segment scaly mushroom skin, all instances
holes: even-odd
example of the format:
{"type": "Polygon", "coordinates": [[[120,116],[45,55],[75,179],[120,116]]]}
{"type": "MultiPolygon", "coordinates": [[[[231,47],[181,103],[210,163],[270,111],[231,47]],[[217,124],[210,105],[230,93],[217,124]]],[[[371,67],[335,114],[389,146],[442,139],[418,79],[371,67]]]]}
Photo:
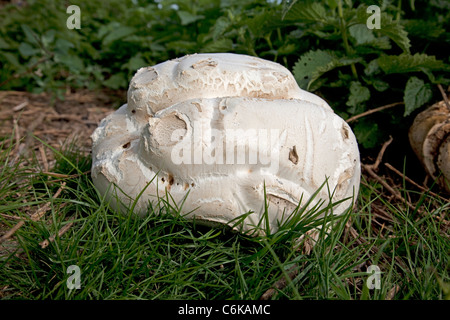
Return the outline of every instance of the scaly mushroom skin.
{"type": "Polygon", "coordinates": [[[149,201],[153,201],[169,192],[177,204],[183,203],[181,212],[189,218],[208,225],[229,224],[238,217],[252,211],[237,229],[244,232],[252,230],[264,218],[264,188],[269,202],[268,215],[271,232],[276,231],[278,224],[285,221],[298,204],[304,205],[318,188],[327,180],[328,185],[321,189],[310,206],[314,206],[321,200],[327,202],[330,197],[328,191],[334,192],[332,201],[347,200],[334,207],[333,213],[338,215],[348,208],[357,197],[360,179],[360,166],[357,142],[349,126],[320,98],[299,88],[290,72],[279,64],[248,56],[233,54],[197,54],[165,62],[149,68],[140,69],[132,79],[128,93],[128,103],[102,121],[93,134],[93,156],[92,175],[95,186],[110,199],[112,207],[127,212],[126,208],[142,192],[133,211],[142,216],[147,214],[149,201]]]}
{"type": "Polygon", "coordinates": [[[450,192],[450,111],[447,107],[444,101],[440,101],[418,114],[415,119],[409,131],[409,138],[411,146],[413,150],[424,167],[426,172],[444,189],[450,192]]]}

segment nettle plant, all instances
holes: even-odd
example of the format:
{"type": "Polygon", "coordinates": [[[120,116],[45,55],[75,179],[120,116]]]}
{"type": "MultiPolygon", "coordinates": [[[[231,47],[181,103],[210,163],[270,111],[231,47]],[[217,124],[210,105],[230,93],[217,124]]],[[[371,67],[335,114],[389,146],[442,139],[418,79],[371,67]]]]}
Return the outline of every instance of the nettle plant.
{"type": "MultiPolygon", "coordinates": [[[[398,125],[406,117],[429,102],[438,91],[433,84],[448,84],[449,80],[443,75],[450,70],[449,65],[433,56],[419,51],[420,47],[412,47],[408,30],[414,35],[420,27],[422,40],[428,36],[431,42],[446,38],[448,46],[448,36],[445,32],[443,21],[426,22],[419,20],[401,20],[401,1],[397,1],[397,6],[393,6],[389,1],[382,1],[381,6],[361,4],[357,7],[352,5],[352,1],[340,1],[330,0],[310,3],[297,1],[284,3],[283,20],[292,22],[298,28],[290,32],[290,36],[300,39],[316,39],[312,49],[301,55],[293,68],[294,75],[301,88],[311,91],[318,91],[329,101],[339,114],[345,118],[362,113],[370,109],[395,102],[404,102],[404,110],[391,111],[389,116],[379,122],[372,120],[362,119],[353,127],[361,145],[366,148],[374,147],[383,136],[379,126],[398,125]],[[424,22],[423,28],[419,26],[424,22]]],[[[410,10],[423,10],[415,8],[414,1],[409,1],[410,10]]]]}
{"type": "Polygon", "coordinates": [[[449,70],[450,30],[450,2],[441,0],[365,0],[361,1],[339,0],[199,0],[193,1],[167,0],[149,1],[145,0],[105,1],[95,0],[77,3],[81,11],[81,29],[69,30],[66,26],[68,4],[47,0],[29,0],[23,5],[7,4],[0,11],[0,90],[20,89],[37,92],[48,91],[56,93],[61,98],[66,90],[73,87],[127,89],[127,84],[138,68],[188,54],[224,52],[253,55],[280,63],[292,71],[300,87],[323,97],[340,116],[346,119],[374,108],[395,103],[405,104],[360,119],[351,123],[360,144],[364,148],[374,147],[394,131],[406,133],[415,112],[442,98],[436,84],[450,85],[447,74],[449,70]],[[379,7],[379,28],[368,29],[367,20],[375,19],[372,11],[366,11],[371,6],[379,7]]]}

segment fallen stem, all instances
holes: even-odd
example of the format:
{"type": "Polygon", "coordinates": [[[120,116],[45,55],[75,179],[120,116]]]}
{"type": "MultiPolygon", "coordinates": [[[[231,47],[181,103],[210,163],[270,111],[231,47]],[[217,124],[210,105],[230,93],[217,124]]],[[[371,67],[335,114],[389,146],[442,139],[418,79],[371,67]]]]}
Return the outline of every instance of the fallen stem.
{"type": "Polygon", "coordinates": [[[385,166],[389,168],[392,171],[403,178],[408,182],[410,183],[421,190],[422,191],[426,192],[435,197],[439,197],[442,200],[446,202],[448,201],[448,200],[426,188],[423,187],[408,177],[404,174],[388,163],[385,163],[385,166]]]}
{"type": "Polygon", "coordinates": [[[363,117],[380,111],[394,107],[398,105],[401,105],[405,103],[403,102],[397,102],[395,103],[394,103],[383,106],[373,109],[369,110],[358,115],[352,117],[346,120],[347,123],[349,123],[363,117]]]}
{"type": "MultiPolygon", "coordinates": [[[[72,221],[68,223],[59,230],[57,236],[60,237],[70,229],[74,223],[74,221],[73,223],[74,218],[73,216],[70,220],[72,221]]],[[[55,240],[56,236],[56,235],[52,235],[50,238],[45,240],[41,242],[40,243],[41,248],[44,249],[52,242],[55,240]]]]}
{"type": "Polygon", "coordinates": [[[448,99],[447,95],[446,95],[444,90],[440,84],[437,85],[440,91],[442,96],[443,96],[444,101],[449,111],[450,111],[450,103],[448,99]]]}
{"type": "MultiPolygon", "coordinates": [[[[40,220],[45,213],[50,210],[51,201],[47,201],[43,206],[38,209],[32,214],[30,218],[32,221],[36,221],[40,220]]],[[[12,228],[5,234],[0,238],[0,244],[7,240],[14,235],[16,231],[22,227],[25,223],[26,219],[24,219],[20,221],[12,228]]],[[[63,182],[60,187],[53,196],[52,198],[53,200],[59,197],[66,184],[67,183],[63,182]]]]}

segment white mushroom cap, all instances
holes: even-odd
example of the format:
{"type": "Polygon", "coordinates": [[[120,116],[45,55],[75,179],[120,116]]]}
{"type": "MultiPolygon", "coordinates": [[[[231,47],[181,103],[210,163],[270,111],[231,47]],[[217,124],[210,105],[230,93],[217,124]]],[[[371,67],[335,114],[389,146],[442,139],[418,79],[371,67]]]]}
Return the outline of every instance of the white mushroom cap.
{"type": "Polygon", "coordinates": [[[304,205],[318,188],[328,179],[328,187],[323,188],[310,206],[329,199],[328,188],[333,192],[333,202],[349,198],[334,208],[334,214],[340,214],[352,204],[359,190],[360,170],[358,146],[350,127],[320,98],[299,88],[289,71],[278,64],[253,57],[231,54],[200,54],[162,63],[151,68],[140,69],[132,80],[128,94],[128,103],[102,121],[94,133],[92,177],[97,188],[103,193],[109,192],[113,207],[123,211],[142,192],[134,211],[141,215],[147,214],[148,202],[164,196],[167,190],[177,204],[183,203],[182,212],[188,217],[209,224],[228,224],[243,214],[252,211],[242,224],[243,231],[251,230],[262,218],[264,211],[264,187],[269,203],[269,218],[272,231],[299,205],[304,205]],[[125,207],[116,202],[115,193],[125,207]],[[111,182],[118,187],[111,188],[111,182]]]}
{"type": "Polygon", "coordinates": [[[214,53],[212,54],[202,54],[188,55],[181,58],[168,61],[153,66],[139,69],[131,81],[128,93],[128,101],[129,109],[147,115],[151,115],[160,110],[179,102],[195,98],[210,98],[231,96],[276,99],[287,99],[292,98],[315,103],[326,108],[330,108],[325,101],[315,95],[300,89],[289,70],[277,63],[246,55],[223,53],[214,53]]]}

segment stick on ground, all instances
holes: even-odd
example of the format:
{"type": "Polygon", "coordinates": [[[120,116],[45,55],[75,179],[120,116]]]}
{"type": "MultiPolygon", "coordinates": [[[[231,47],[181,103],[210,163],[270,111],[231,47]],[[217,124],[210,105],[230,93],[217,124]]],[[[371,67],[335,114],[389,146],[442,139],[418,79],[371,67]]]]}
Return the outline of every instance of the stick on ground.
{"type": "MultiPolygon", "coordinates": [[[[36,221],[40,220],[45,213],[50,210],[51,202],[47,202],[33,213],[30,218],[32,221],[36,221]]],[[[0,238],[0,244],[7,240],[14,235],[16,231],[22,227],[25,223],[26,219],[24,219],[20,221],[12,228],[5,234],[0,238]]],[[[54,199],[58,198],[67,183],[63,182],[60,187],[53,196],[52,199],[54,199]]]]}

